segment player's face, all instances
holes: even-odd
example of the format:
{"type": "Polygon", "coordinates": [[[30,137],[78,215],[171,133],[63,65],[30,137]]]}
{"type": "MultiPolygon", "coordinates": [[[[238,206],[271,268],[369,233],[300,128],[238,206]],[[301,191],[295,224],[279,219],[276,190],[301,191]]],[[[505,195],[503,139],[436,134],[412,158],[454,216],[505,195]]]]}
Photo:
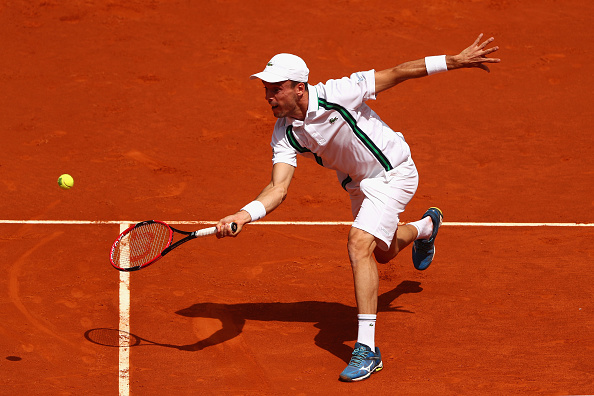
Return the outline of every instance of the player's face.
{"type": "Polygon", "coordinates": [[[291,81],[285,81],[277,83],[270,83],[263,81],[265,92],[265,98],[271,106],[274,117],[281,118],[294,115],[298,110],[298,104],[297,106],[298,99],[297,90],[291,81]]]}

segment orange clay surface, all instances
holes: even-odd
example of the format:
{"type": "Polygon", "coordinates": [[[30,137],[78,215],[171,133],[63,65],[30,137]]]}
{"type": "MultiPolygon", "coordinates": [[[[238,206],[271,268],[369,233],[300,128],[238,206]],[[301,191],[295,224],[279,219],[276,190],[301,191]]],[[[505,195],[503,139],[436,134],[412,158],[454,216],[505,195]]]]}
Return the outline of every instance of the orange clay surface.
{"type": "MultiPolygon", "coordinates": [[[[247,79],[277,53],[291,51],[307,61],[312,84],[374,68],[379,70],[428,55],[454,54],[471,44],[479,33],[495,37],[502,62],[490,71],[463,70],[403,83],[369,103],[389,125],[405,134],[420,172],[420,187],[401,220],[417,220],[429,206],[440,206],[447,222],[594,223],[592,113],[594,8],[590,1],[493,0],[284,2],[202,1],[36,1],[0,3],[0,192],[2,200],[0,220],[140,221],[152,218],[177,221],[218,220],[253,199],[269,179],[271,152],[269,142],[274,121],[259,82],[247,79]],[[55,180],[63,173],[70,173],[76,182],[70,191],[60,190],[55,180]]],[[[389,264],[380,266],[380,298],[376,340],[382,351],[385,369],[360,384],[338,382],[356,340],[356,313],[351,272],[346,251],[347,226],[251,224],[235,239],[205,238],[188,243],[150,268],[131,274],[131,333],[145,340],[130,349],[130,391],[131,395],[200,394],[252,395],[372,394],[431,395],[594,394],[593,227],[476,227],[445,225],[439,232],[436,261],[425,273],[413,270],[409,248],[389,264]]],[[[0,224],[0,394],[118,395],[118,348],[96,345],[84,336],[95,328],[117,328],[119,273],[110,266],[107,253],[119,230],[118,224],[5,224],[0,224]]],[[[331,172],[301,158],[287,201],[265,220],[284,221],[351,221],[349,199],[331,172]]]]}

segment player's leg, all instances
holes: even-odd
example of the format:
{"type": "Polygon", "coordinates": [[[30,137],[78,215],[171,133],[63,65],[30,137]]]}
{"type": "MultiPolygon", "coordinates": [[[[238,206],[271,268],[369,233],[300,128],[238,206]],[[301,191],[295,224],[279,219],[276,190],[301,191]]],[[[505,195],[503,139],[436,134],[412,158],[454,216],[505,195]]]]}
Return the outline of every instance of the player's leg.
{"type": "MultiPolygon", "coordinates": [[[[359,312],[359,329],[358,338],[350,363],[340,376],[343,381],[356,381],[364,379],[383,368],[379,348],[375,347],[375,321],[377,309],[377,296],[379,285],[379,279],[376,262],[373,254],[378,246],[384,250],[389,250],[397,230],[399,216],[415,193],[418,183],[418,177],[414,164],[411,160],[399,168],[375,178],[362,180],[357,187],[350,190],[352,210],[355,220],[349,234],[348,250],[354,277],[356,298],[359,312]]],[[[415,237],[403,234],[407,244],[415,237]]],[[[404,231],[412,231],[405,227],[404,231]]]]}
{"type": "Polygon", "coordinates": [[[377,262],[383,264],[387,263],[396,257],[398,253],[410,244],[414,242],[413,255],[413,262],[416,268],[420,270],[426,269],[432,261],[435,253],[434,241],[437,234],[438,229],[441,224],[443,216],[441,211],[437,208],[430,208],[423,216],[420,220],[403,225],[399,225],[391,245],[389,249],[385,251],[376,246],[374,253],[377,262]]]}
{"type": "Polygon", "coordinates": [[[376,246],[374,253],[375,258],[379,263],[383,264],[387,263],[396,257],[399,252],[416,240],[418,233],[418,231],[416,227],[410,224],[403,225],[399,225],[396,232],[389,249],[385,251],[376,246]]]}
{"type": "Polygon", "coordinates": [[[350,361],[339,377],[343,381],[359,381],[367,378],[373,373],[382,369],[383,365],[379,348],[375,347],[375,321],[377,310],[379,279],[377,265],[373,257],[373,252],[376,245],[375,237],[369,233],[353,226],[350,231],[347,246],[353,274],[356,300],[358,309],[359,328],[357,341],[350,361]]]}
{"type": "Polygon", "coordinates": [[[357,228],[352,227],[350,231],[347,245],[349,257],[353,273],[355,289],[355,295],[359,314],[377,314],[377,297],[379,285],[379,279],[377,265],[373,257],[373,252],[376,246],[375,237],[367,232],[357,228]]]}

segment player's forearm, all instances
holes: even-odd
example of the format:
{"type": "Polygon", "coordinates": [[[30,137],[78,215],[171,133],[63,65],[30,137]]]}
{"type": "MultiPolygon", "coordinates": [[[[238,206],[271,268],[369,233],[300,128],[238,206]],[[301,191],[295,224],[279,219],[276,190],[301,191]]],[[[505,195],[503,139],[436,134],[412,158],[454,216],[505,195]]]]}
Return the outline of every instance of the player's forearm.
{"type": "Polygon", "coordinates": [[[256,198],[256,199],[240,210],[236,215],[241,220],[235,220],[243,225],[243,224],[260,219],[275,209],[283,202],[287,195],[287,189],[282,185],[275,185],[272,181],[256,198]]]}
{"type": "Polygon", "coordinates": [[[265,208],[265,214],[268,214],[274,210],[283,202],[287,195],[289,186],[291,182],[295,169],[295,166],[280,162],[273,165],[271,180],[269,184],[263,189],[256,199],[263,207],[259,206],[261,212],[265,208]]]}
{"type": "Polygon", "coordinates": [[[270,213],[280,205],[285,199],[288,193],[288,189],[282,185],[277,185],[271,182],[258,196],[256,200],[262,203],[266,209],[266,213],[270,213]]]}
{"type": "Polygon", "coordinates": [[[376,87],[376,94],[395,86],[396,85],[407,80],[427,76],[427,72],[424,58],[412,61],[406,62],[392,68],[380,71],[375,73],[376,87]]]}

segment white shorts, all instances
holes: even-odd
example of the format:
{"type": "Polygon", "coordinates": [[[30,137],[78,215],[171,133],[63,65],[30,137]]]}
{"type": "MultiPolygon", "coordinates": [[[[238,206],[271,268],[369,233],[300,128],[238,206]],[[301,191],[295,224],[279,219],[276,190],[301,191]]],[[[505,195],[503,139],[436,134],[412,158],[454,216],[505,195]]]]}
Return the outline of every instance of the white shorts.
{"type": "Polygon", "coordinates": [[[409,159],[394,169],[377,177],[362,180],[357,188],[350,190],[351,206],[354,219],[353,227],[366,231],[377,238],[379,249],[388,250],[396,233],[400,215],[415,194],[418,184],[418,173],[412,158],[409,159]]]}

